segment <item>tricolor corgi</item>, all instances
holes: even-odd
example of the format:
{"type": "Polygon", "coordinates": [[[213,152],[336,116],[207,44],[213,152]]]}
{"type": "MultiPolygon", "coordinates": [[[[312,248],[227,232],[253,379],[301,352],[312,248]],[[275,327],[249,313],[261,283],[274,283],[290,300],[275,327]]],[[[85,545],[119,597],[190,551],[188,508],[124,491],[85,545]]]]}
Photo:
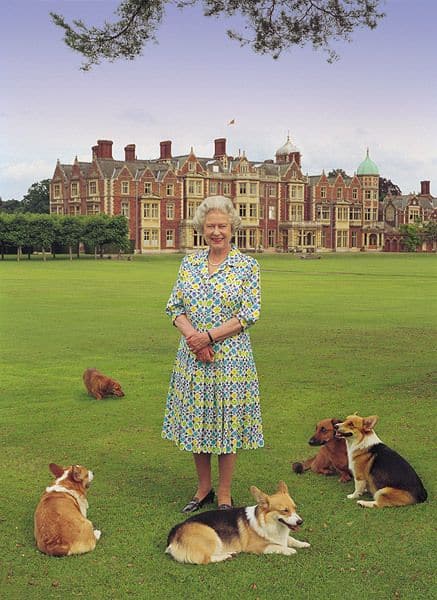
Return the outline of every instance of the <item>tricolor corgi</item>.
{"type": "Polygon", "coordinates": [[[257,502],[255,506],[209,511],[194,516],[175,526],[169,533],[166,552],[179,562],[185,563],[204,564],[223,561],[240,552],[263,554],[273,553],[291,555],[296,553],[295,548],[307,548],[311,544],[299,541],[290,536],[290,531],[296,531],[303,522],[296,511],[296,506],[289,494],[287,486],[282,480],[278,486],[278,491],[270,496],[253,486],[249,489],[257,502]]]}
{"type": "Polygon", "coordinates": [[[377,421],[378,416],[371,416],[364,418],[357,415],[347,416],[344,422],[336,424],[336,436],[346,439],[348,455],[349,467],[353,474],[355,483],[355,492],[346,497],[353,499],[360,497],[366,490],[373,495],[373,501],[356,501],[362,507],[377,508],[401,506],[424,502],[427,497],[427,493],[418,475],[409,463],[396,452],[383,444],[373,429],[377,421]]]}
{"type": "Polygon", "coordinates": [[[86,492],[93,478],[93,472],[80,465],[65,467],[52,463],[49,466],[50,470],[56,478],[54,485],[47,487],[36,509],[34,517],[34,534],[38,549],[45,554],[56,556],[62,556],[85,553],[93,550],[102,533],[98,530],[94,530],[93,525],[86,517],[88,506],[86,492]]]}

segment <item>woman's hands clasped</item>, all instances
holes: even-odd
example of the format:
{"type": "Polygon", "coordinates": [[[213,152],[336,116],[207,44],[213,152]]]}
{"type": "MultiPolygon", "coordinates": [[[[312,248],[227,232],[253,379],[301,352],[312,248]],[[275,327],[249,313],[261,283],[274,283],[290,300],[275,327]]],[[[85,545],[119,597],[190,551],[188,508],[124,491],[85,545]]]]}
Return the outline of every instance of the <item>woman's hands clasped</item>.
{"type": "Polygon", "coordinates": [[[212,362],[214,359],[214,352],[209,344],[210,344],[210,340],[208,334],[205,332],[197,332],[197,331],[186,337],[186,341],[189,348],[196,356],[197,359],[202,362],[212,362]]]}

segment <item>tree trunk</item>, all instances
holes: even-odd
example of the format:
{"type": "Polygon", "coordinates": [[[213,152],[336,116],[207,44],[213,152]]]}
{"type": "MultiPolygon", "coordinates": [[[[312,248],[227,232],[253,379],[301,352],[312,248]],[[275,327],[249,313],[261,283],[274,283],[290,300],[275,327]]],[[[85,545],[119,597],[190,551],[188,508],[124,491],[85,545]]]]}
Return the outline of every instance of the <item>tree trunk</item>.
{"type": "Polygon", "coordinates": [[[46,248],[42,247],[43,261],[45,262],[46,260],[46,256],[45,249],[46,248]]]}
{"type": "Polygon", "coordinates": [[[95,256],[95,260],[97,260],[97,246],[95,246],[94,252],[95,256]]]}
{"type": "Polygon", "coordinates": [[[21,256],[21,246],[18,246],[17,249],[17,260],[19,263],[21,256]]]}
{"type": "Polygon", "coordinates": [[[71,262],[72,260],[72,247],[73,246],[69,245],[69,256],[71,262]]]}

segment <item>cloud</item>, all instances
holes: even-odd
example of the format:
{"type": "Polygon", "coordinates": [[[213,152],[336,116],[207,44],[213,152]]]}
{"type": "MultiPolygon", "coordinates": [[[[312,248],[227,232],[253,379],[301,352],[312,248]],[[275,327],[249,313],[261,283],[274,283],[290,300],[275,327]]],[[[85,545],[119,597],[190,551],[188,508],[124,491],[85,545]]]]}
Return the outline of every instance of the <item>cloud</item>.
{"type": "Polygon", "coordinates": [[[3,181],[7,180],[14,181],[19,181],[25,179],[34,179],[39,176],[41,179],[53,176],[52,175],[54,170],[54,161],[49,162],[42,160],[36,160],[36,161],[13,163],[0,165],[0,179],[3,181]]]}

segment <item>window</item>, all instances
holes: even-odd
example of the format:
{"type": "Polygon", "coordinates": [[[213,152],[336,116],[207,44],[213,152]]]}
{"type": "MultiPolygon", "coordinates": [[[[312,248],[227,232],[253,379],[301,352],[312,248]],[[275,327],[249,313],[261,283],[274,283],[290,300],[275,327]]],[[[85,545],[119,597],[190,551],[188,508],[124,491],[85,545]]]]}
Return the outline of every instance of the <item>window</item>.
{"type": "Polygon", "coordinates": [[[210,184],[209,189],[210,187],[210,194],[212,195],[216,195],[218,192],[218,186],[217,182],[213,181],[211,181],[210,184]]]}
{"type": "Polygon", "coordinates": [[[158,203],[157,203],[148,202],[144,204],[144,211],[143,215],[145,219],[157,219],[159,214],[159,207],[158,203]]]}
{"type": "Polygon", "coordinates": [[[349,212],[349,216],[350,220],[361,220],[361,208],[357,206],[354,206],[350,208],[349,212]]]}
{"type": "Polygon", "coordinates": [[[97,195],[97,181],[89,181],[88,184],[88,191],[90,196],[97,195]]]}
{"type": "Polygon", "coordinates": [[[129,203],[127,202],[122,202],[121,205],[121,215],[125,216],[125,217],[129,218],[129,203]]]}
{"type": "Polygon", "coordinates": [[[249,206],[249,216],[252,218],[257,218],[257,204],[253,203],[252,202],[249,206]]]}
{"type": "Polygon", "coordinates": [[[159,239],[158,230],[152,229],[145,229],[143,233],[144,245],[145,246],[154,247],[158,247],[159,239]]]}
{"type": "Polygon", "coordinates": [[[238,186],[240,196],[241,195],[246,195],[247,189],[247,184],[244,182],[240,182],[238,186]]]}
{"type": "Polygon", "coordinates": [[[71,197],[78,197],[79,195],[79,183],[77,182],[72,182],[71,185],[71,197]]]}
{"type": "Polygon", "coordinates": [[[274,219],[276,218],[276,208],[274,205],[270,205],[268,208],[269,215],[268,218],[273,220],[274,219]]]}
{"type": "Polygon", "coordinates": [[[262,204],[260,204],[259,211],[259,217],[260,219],[264,219],[264,205],[262,204]]]}
{"type": "Polygon", "coordinates": [[[364,198],[367,199],[371,199],[371,190],[365,190],[364,194],[364,198]]]}
{"type": "Polygon", "coordinates": [[[369,208],[365,208],[364,213],[364,220],[366,221],[370,221],[371,219],[371,209],[369,208]]]}
{"type": "Polygon", "coordinates": [[[341,230],[336,232],[336,246],[339,248],[346,248],[347,246],[348,231],[346,229],[345,231],[341,230]]]}
{"type": "Polygon", "coordinates": [[[195,171],[195,163],[191,161],[189,162],[188,163],[188,171],[193,172],[195,171]]]}
{"type": "Polygon", "coordinates": [[[329,206],[325,205],[317,205],[316,213],[317,217],[317,220],[329,220],[330,218],[330,211],[329,206]]]}
{"type": "Polygon", "coordinates": [[[173,220],[174,218],[174,205],[173,203],[169,203],[166,207],[166,218],[169,220],[173,220]]]}
{"type": "Polygon", "coordinates": [[[239,216],[243,218],[245,218],[247,213],[247,208],[245,204],[239,204],[238,206],[239,212],[239,216]]]}
{"type": "Polygon", "coordinates": [[[253,229],[248,230],[249,238],[248,244],[249,248],[255,248],[255,230],[253,229]]]}
{"type": "Polygon", "coordinates": [[[322,198],[326,198],[327,196],[327,190],[326,186],[322,186],[320,189],[320,197],[322,198]]]}
{"type": "Polygon", "coordinates": [[[53,197],[54,199],[58,199],[61,198],[61,184],[58,183],[53,185],[53,197]]]}
{"type": "Polygon", "coordinates": [[[166,233],[166,247],[174,247],[174,230],[167,230],[166,233]]]}
{"type": "Polygon", "coordinates": [[[237,232],[237,244],[238,248],[246,249],[246,231],[244,230],[239,229],[237,232]]]}
{"type": "Polygon", "coordinates": [[[270,185],[269,184],[268,189],[269,190],[268,195],[271,197],[276,197],[276,186],[274,185],[270,185]]]}
{"type": "Polygon", "coordinates": [[[321,247],[325,248],[326,246],[327,241],[326,237],[327,238],[325,229],[322,229],[321,236],[321,247]]]}
{"type": "Polygon", "coordinates": [[[88,204],[87,207],[87,215],[95,215],[100,214],[100,206],[97,204],[88,204]]]}
{"type": "Polygon", "coordinates": [[[152,192],[152,183],[150,182],[145,182],[144,185],[144,194],[146,195],[150,195],[152,192]]]}
{"type": "Polygon", "coordinates": [[[128,195],[129,193],[129,181],[122,181],[121,184],[121,194],[124,195],[128,195]]]}
{"type": "Polygon", "coordinates": [[[348,221],[349,210],[348,207],[340,206],[341,207],[337,207],[337,220],[342,221],[348,221]]]}
{"type": "Polygon", "coordinates": [[[245,163],[244,163],[240,165],[240,172],[246,174],[248,171],[248,165],[245,163]]]}
{"type": "Polygon", "coordinates": [[[202,181],[198,180],[187,180],[187,193],[190,195],[198,195],[196,196],[202,195],[202,181]]]}
{"type": "Polygon", "coordinates": [[[358,188],[353,188],[352,191],[352,199],[356,200],[357,198],[358,200],[358,188]]]}
{"type": "Polygon", "coordinates": [[[269,230],[268,233],[268,246],[270,247],[274,247],[275,245],[275,233],[277,233],[273,230],[269,230]]]}
{"type": "Polygon", "coordinates": [[[289,195],[290,199],[295,200],[293,199],[302,200],[303,198],[303,186],[301,185],[292,184],[289,188],[289,195]]]}
{"type": "Polygon", "coordinates": [[[166,184],[166,195],[169,196],[173,196],[174,194],[174,184],[170,183],[166,184]]]}
{"type": "Polygon", "coordinates": [[[223,182],[223,194],[226,195],[230,195],[230,183],[228,182],[223,182]]]}
{"type": "Polygon", "coordinates": [[[341,200],[343,197],[343,188],[337,188],[336,192],[336,196],[337,200],[341,200]]]}
{"type": "Polygon", "coordinates": [[[252,183],[251,181],[250,186],[250,195],[257,195],[257,183],[252,183]]]}
{"type": "Polygon", "coordinates": [[[351,246],[353,247],[357,247],[357,240],[358,238],[357,233],[356,231],[352,231],[351,234],[351,246]]]}
{"type": "Polygon", "coordinates": [[[290,207],[290,220],[293,221],[301,222],[303,219],[303,206],[298,204],[292,204],[290,207]]]}
{"type": "Polygon", "coordinates": [[[193,234],[193,247],[197,248],[205,245],[204,240],[202,235],[196,231],[194,231],[193,234]]]}

